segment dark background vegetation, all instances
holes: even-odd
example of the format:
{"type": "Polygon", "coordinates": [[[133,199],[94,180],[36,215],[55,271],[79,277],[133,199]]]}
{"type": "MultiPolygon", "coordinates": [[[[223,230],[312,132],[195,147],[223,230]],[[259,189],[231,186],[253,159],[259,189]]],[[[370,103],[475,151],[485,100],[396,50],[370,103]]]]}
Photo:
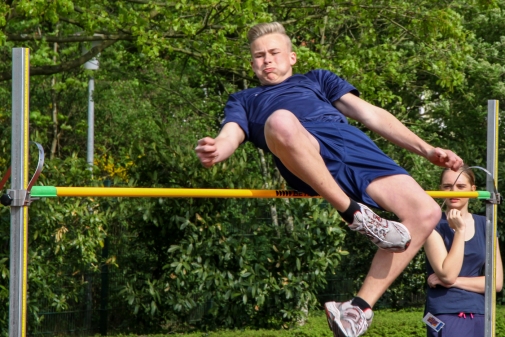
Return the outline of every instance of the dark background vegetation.
{"type": "MultiPolygon", "coordinates": [[[[356,86],[365,100],[389,110],[412,130],[433,145],[452,149],[471,165],[486,166],[486,127],[487,101],[493,98],[505,103],[505,1],[295,1],[209,0],[173,2],[144,0],[107,1],[89,0],[59,0],[32,2],[21,0],[0,3],[0,172],[5,172],[10,164],[12,47],[30,47],[30,139],[43,145],[47,155],[39,184],[54,186],[105,186],[286,189],[267,155],[246,144],[227,161],[207,170],[201,167],[193,151],[197,139],[218,133],[224,104],[231,92],[258,85],[250,68],[245,32],[255,23],[275,20],[284,23],[299,59],[294,71],[301,73],[316,68],[330,69],[356,86]],[[86,157],[88,78],[95,78],[96,147],[94,171],[87,170],[86,157]],[[83,63],[98,55],[100,65],[97,71],[84,70],[83,63]]],[[[320,199],[294,200],[113,198],[63,198],[36,201],[30,208],[29,249],[29,334],[48,331],[125,332],[145,333],[185,331],[196,323],[201,330],[222,327],[291,327],[327,297],[349,296],[359,287],[376,249],[363,238],[347,231],[339,216],[320,199]]],[[[424,257],[421,252],[384,296],[378,307],[422,306],[425,286],[424,257]]],[[[436,190],[440,169],[370,133],[381,148],[414,176],[426,190],[436,190]]],[[[9,209],[0,208],[0,325],[5,335],[8,324],[9,209]]],[[[504,140],[501,136],[499,176],[503,177],[504,140]]],[[[472,210],[482,213],[484,204],[474,200],[472,210]]],[[[480,190],[485,188],[485,175],[477,172],[480,190]]],[[[498,228],[503,229],[503,210],[499,209],[498,228]]]]}

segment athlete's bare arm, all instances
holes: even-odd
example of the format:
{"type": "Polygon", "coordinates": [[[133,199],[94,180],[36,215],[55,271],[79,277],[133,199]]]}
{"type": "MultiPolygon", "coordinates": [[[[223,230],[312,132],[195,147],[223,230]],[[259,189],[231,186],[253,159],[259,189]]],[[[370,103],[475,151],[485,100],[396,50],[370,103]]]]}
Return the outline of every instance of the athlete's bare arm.
{"type": "Polygon", "coordinates": [[[350,93],[343,95],[339,100],[334,102],[334,106],[347,117],[357,120],[373,131],[395,144],[412,152],[424,157],[437,166],[447,167],[457,171],[464,163],[461,158],[449,150],[434,147],[425,142],[411,131],[389,112],[381,108],[375,106],[350,93]]]}
{"type": "Polygon", "coordinates": [[[203,166],[209,167],[230,157],[238,147],[245,139],[245,134],[238,124],[233,122],[225,124],[216,138],[206,137],[199,140],[195,149],[197,155],[203,166]]]}

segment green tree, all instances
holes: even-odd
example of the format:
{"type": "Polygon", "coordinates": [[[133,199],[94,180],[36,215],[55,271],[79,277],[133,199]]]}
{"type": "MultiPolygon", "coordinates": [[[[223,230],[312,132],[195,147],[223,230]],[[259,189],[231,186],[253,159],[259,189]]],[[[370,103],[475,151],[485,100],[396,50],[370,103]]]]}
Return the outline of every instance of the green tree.
{"type": "MultiPolygon", "coordinates": [[[[0,168],[4,173],[10,160],[10,108],[11,48],[19,46],[31,48],[31,139],[42,143],[49,155],[40,184],[67,186],[100,185],[109,180],[116,186],[166,187],[284,188],[269,158],[261,165],[262,156],[250,145],[242,146],[231,159],[210,170],[202,169],[193,153],[196,139],[217,133],[228,94],[258,84],[250,70],[246,32],[253,23],[276,20],[285,24],[299,58],[296,73],[323,66],[352,82],[367,101],[385,107],[423,138],[434,144],[455,150],[467,163],[483,165],[485,154],[485,108],[487,98],[503,99],[503,11],[504,1],[455,1],[448,3],[425,1],[220,1],[216,0],[171,2],[139,0],[111,1],[19,1],[0,3],[0,126],[0,168]],[[87,78],[95,76],[96,140],[96,161],[92,176],[85,165],[87,78]],[[82,64],[98,55],[101,69],[92,74],[82,69],[82,64]]],[[[35,314],[47,299],[50,307],[61,310],[83,302],[91,284],[86,275],[106,266],[113,272],[126,275],[128,283],[111,296],[136,318],[136,331],[180,330],[170,322],[190,320],[199,307],[206,305],[210,316],[203,317],[205,326],[288,325],[302,317],[305,304],[314,305],[317,292],[324,286],[326,274],[339,273],[360,280],[366,271],[373,249],[364,239],[353,234],[344,237],[337,214],[316,200],[295,201],[235,200],[85,199],[40,200],[30,208],[30,309],[35,314]],[[108,257],[102,257],[101,249],[109,239],[112,245],[108,257]],[[273,221],[271,209],[276,209],[278,221],[273,221]],[[67,288],[65,296],[58,289],[67,288]]],[[[424,160],[371,135],[381,148],[414,176],[425,189],[436,189],[437,169],[424,160]]],[[[409,292],[423,287],[421,255],[388,293],[390,303],[401,306],[409,292]]],[[[0,233],[0,299],[7,299],[8,269],[8,225],[0,233]]],[[[6,311],[1,310],[0,323],[7,325],[6,311]]],[[[6,207],[1,210],[2,221],[9,221],[6,207]]]]}

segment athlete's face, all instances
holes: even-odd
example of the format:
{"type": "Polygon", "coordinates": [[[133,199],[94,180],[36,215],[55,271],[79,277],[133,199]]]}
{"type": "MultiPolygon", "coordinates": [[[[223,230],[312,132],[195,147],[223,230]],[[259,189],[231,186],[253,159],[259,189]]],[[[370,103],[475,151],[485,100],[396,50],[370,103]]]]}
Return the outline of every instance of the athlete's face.
{"type": "MultiPolygon", "coordinates": [[[[441,189],[445,191],[475,191],[477,186],[472,185],[468,177],[463,172],[460,176],[461,171],[456,172],[451,170],[446,170],[448,171],[444,171],[441,184],[441,189]]],[[[468,207],[469,198],[451,198],[446,200],[446,206],[450,209],[457,209],[461,210],[468,207]]]]}
{"type": "Polygon", "coordinates": [[[296,62],[296,54],[292,52],[286,36],[276,33],[262,36],[254,41],[250,46],[252,58],[251,65],[255,73],[262,85],[271,85],[280,83],[292,75],[292,67],[296,62]]]}

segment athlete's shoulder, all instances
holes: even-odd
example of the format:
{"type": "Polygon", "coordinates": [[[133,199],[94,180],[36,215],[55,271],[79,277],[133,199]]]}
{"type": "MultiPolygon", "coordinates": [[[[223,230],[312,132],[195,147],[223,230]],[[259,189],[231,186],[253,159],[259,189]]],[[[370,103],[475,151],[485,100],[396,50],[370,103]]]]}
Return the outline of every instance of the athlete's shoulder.
{"type": "Polygon", "coordinates": [[[341,88],[345,90],[356,91],[357,96],[359,94],[355,88],[343,78],[339,76],[331,71],[323,69],[315,69],[305,74],[305,77],[310,79],[310,80],[319,84],[323,87],[328,88],[341,88]]]}
{"type": "Polygon", "coordinates": [[[334,73],[328,70],[324,69],[315,69],[310,71],[303,75],[311,79],[322,79],[330,77],[336,78],[340,77],[334,73]]]}
{"type": "Polygon", "coordinates": [[[261,91],[261,86],[258,87],[250,88],[238,91],[234,93],[233,93],[229,95],[237,99],[243,99],[252,96],[258,92],[261,91]]]}
{"type": "Polygon", "coordinates": [[[248,106],[251,98],[252,97],[256,96],[258,93],[262,91],[261,86],[260,87],[256,87],[242,90],[236,92],[229,95],[228,100],[228,102],[232,102],[239,103],[244,106],[248,106]]]}

